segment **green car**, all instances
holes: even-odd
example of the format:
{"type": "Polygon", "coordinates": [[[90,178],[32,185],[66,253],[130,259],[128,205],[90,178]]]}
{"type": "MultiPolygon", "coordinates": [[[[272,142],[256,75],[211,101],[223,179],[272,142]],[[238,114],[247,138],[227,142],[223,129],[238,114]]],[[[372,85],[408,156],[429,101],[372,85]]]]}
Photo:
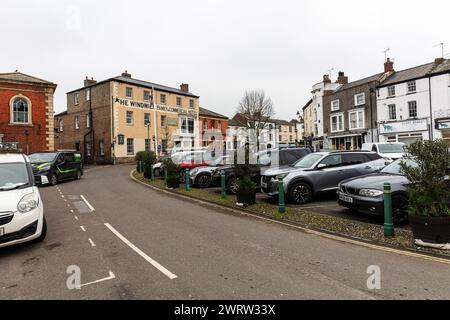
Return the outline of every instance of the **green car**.
{"type": "Polygon", "coordinates": [[[55,152],[40,152],[31,154],[29,157],[33,170],[35,181],[37,185],[45,185],[49,184],[54,186],[61,181],[67,180],[80,179],[83,174],[83,163],[81,153],[77,151],[57,151],[55,152]]]}

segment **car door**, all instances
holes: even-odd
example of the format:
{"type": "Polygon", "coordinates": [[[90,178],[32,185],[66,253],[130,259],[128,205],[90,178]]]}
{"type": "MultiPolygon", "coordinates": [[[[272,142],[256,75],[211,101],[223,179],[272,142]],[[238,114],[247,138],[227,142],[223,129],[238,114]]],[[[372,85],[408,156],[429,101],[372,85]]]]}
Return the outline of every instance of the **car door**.
{"type": "Polygon", "coordinates": [[[57,158],[55,162],[56,169],[56,173],[58,178],[58,180],[63,180],[68,178],[67,172],[65,169],[65,157],[64,153],[60,153],[57,158]]]}
{"type": "Polygon", "coordinates": [[[314,184],[314,188],[316,192],[327,191],[337,188],[337,184],[341,181],[345,179],[345,169],[343,166],[343,154],[331,154],[322,159],[316,167],[315,172],[312,178],[314,184]]]}
{"type": "Polygon", "coordinates": [[[77,164],[75,161],[75,157],[73,153],[65,153],[64,156],[65,160],[64,169],[67,173],[67,177],[68,179],[72,178],[76,178],[77,168],[77,164]]]}

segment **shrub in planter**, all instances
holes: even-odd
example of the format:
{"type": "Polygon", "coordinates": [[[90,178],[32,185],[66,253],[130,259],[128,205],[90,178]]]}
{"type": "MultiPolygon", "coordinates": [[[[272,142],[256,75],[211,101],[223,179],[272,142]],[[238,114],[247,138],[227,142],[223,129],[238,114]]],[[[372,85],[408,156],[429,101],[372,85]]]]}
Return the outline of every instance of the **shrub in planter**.
{"type": "Polygon", "coordinates": [[[256,203],[256,186],[254,182],[247,176],[243,176],[245,177],[238,178],[237,181],[237,185],[238,185],[236,193],[237,202],[242,203],[246,205],[252,205],[256,203]]]}
{"type": "Polygon", "coordinates": [[[180,186],[180,180],[179,176],[168,176],[166,181],[168,189],[169,188],[178,189],[180,186]]]}
{"type": "Polygon", "coordinates": [[[409,215],[409,219],[415,239],[419,239],[426,242],[433,243],[450,243],[450,210],[449,206],[450,192],[450,187],[448,179],[448,170],[450,167],[450,155],[447,144],[442,140],[434,141],[419,141],[406,147],[406,153],[405,160],[401,162],[401,167],[406,177],[409,181],[408,190],[409,206],[408,211],[409,215]],[[417,165],[413,166],[407,165],[408,160],[415,162],[417,165]]]}
{"type": "Polygon", "coordinates": [[[171,158],[163,159],[163,163],[164,169],[167,175],[166,183],[169,188],[179,188],[180,182],[179,172],[180,170],[180,166],[174,163],[171,158]]]}
{"type": "Polygon", "coordinates": [[[144,176],[147,180],[151,178],[151,167],[155,162],[156,164],[156,154],[152,151],[140,151],[136,153],[135,159],[138,173],[139,171],[139,162],[142,162],[144,165],[144,176]]]}

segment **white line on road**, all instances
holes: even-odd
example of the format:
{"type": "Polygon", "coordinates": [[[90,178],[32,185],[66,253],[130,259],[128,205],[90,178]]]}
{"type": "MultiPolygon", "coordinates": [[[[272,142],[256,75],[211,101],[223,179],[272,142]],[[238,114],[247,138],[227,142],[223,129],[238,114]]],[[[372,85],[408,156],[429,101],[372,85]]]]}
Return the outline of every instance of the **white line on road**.
{"type": "Polygon", "coordinates": [[[174,274],[157,262],[150,257],[138,248],[128,240],[114,228],[108,223],[105,223],[105,226],[111,231],[121,240],[137,253],[148,262],[156,268],[165,275],[171,280],[177,278],[177,275],[174,274]]]}
{"type": "Polygon", "coordinates": [[[80,195],[80,196],[85,203],[89,208],[91,211],[91,212],[95,211],[94,207],[89,203],[83,195],[80,195]]]}
{"type": "Polygon", "coordinates": [[[74,216],[75,220],[79,221],[79,220],[78,216],[74,216]]]}
{"type": "Polygon", "coordinates": [[[61,197],[64,198],[65,198],[64,195],[61,194],[61,197]]]}
{"type": "Polygon", "coordinates": [[[86,228],[85,230],[84,226],[80,226],[80,227],[84,233],[85,231],[86,233],[86,228]]]}
{"type": "Polygon", "coordinates": [[[81,284],[80,287],[91,285],[96,283],[103,282],[105,281],[114,279],[115,277],[114,273],[111,271],[109,271],[109,277],[108,277],[91,282],[85,284],[81,284]]]}
{"type": "Polygon", "coordinates": [[[74,213],[74,210],[72,209],[69,210],[71,211],[69,212],[74,213]]]}
{"type": "Polygon", "coordinates": [[[90,238],[88,239],[92,247],[95,247],[96,246],[92,239],[90,238]]]}

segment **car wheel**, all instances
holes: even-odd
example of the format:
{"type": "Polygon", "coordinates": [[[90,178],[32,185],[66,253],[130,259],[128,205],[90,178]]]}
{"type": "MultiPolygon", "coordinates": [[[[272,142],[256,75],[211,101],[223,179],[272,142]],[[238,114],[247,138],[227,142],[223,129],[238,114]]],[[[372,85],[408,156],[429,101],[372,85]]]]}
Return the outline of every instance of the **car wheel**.
{"type": "Polygon", "coordinates": [[[155,170],[154,168],[154,176],[156,177],[160,177],[161,176],[161,172],[160,168],[156,168],[155,170]]]}
{"type": "Polygon", "coordinates": [[[232,177],[228,179],[226,183],[226,189],[228,193],[235,195],[237,192],[238,185],[237,184],[237,179],[234,177],[232,177]]]}
{"type": "Polygon", "coordinates": [[[49,181],[52,186],[54,186],[58,184],[58,179],[56,174],[51,174],[49,178],[49,181]]]}
{"type": "Polygon", "coordinates": [[[80,180],[82,175],[80,170],[77,170],[76,175],[76,180],[80,180]]]}
{"type": "Polygon", "coordinates": [[[41,242],[46,238],[47,232],[47,224],[45,216],[43,219],[43,224],[41,234],[35,241],[37,242],[41,242]]]}
{"type": "Polygon", "coordinates": [[[304,204],[309,202],[312,198],[312,189],[308,183],[302,182],[297,182],[290,188],[290,192],[289,194],[291,201],[295,203],[296,204],[304,204]]]}
{"type": "Polygon", "coordinates": [[[198,176],[196,180],[196,185],[200,188],[206,188],[210,187],[211,183],[211,178],[209,175],[205,174],[198,176]]]}
{"type": "Polygon", "coordinates": [[[408,201],[406,197],[404,196],[393,196],[392,199],[392,206],[393,222],[396,224],[404,224],[408,222],[408,201]]]}

